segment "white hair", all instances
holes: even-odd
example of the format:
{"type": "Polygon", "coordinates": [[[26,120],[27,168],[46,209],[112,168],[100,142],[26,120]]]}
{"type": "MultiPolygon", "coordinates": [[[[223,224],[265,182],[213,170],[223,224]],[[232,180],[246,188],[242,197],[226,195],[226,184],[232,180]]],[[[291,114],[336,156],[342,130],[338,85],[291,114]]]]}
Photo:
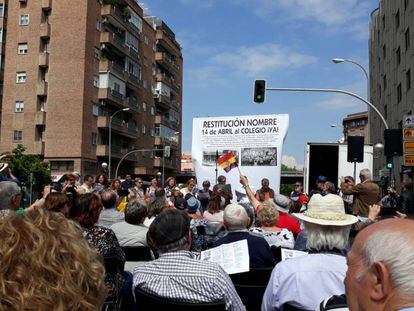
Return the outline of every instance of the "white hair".
{"type": "Polygon", "coordinates": [[[334,250],[332,249],[343,250],[348,242],[351,226],[326,226],[314,224],[312,223],[304,222],[307,234],[307,248],[318,251],[325,250],[334,250]]]}
{"type": "Polygon", "coordinates": [[[411,238],[402,232],[389,229],[385,229],[376,232],[371,235],[364,244],[362,248],[362,252],[366,266],[369,268],[376,262],[382,262],[386,265],[390,272],[391,278],[399,294],[410,297],[414,297],[414,243],[411,238]]]}
{"type": "Polygon", "coordinates": [[[5,210],[10,209],[13,198],[17,195],[21,194],[20,188],[15,182],[9,181],[3,181],[5,182],[0,182],[0,210],[5,210]]]}
{"type": "Polygon", "coordinates": [[[249,218],[247,213],[244,207],[238,204],[229,204],[225,209],[224,211],[223,220],[227,227],[229,231],[233,231],[237,230],[246,229],[247,227],[248,222],[249,218]]]}
{"type": "Polygon", "coordinates": [[[360,171],[360,175],[365,177],[366,180],[371,180],[372,176],[371,173],[369,169],[363,169],[360,171]]]}

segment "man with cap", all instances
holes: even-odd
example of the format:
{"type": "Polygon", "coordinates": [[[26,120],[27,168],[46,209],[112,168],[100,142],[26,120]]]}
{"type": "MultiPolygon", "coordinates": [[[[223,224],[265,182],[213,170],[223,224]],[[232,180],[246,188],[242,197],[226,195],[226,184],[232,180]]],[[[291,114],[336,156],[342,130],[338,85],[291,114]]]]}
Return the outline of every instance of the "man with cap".
{"type": "Polygon", "coordinates": [[[150,294],[170,300],[191,303],[203,303],[223,301],[226,305],[226,310],[246,310],[238,295],[230,278],[218,264],[211,262],[197,260],[189,250],[191,245],[190,218],[180,210],[170,209],[162,212],[153,222],[149,228],[147,237],[149,245],[156,249],[159,254],[159,258],[136,267],[134,271],[133,285],[150,294]]]}
{"type": "Polygon", "coordinates": [[[321,175],[317,177],[316,184],[316,189],[312,189],[310,193],[310,197],[314,196],[313,195],[318,193],[319,194],[323,195],[325,194],[324,189],[324,185],[327,180],[327,177],[321,175]]]}
{"type": "Polygon", "coordinates": [[[333,194],[321,195],[316,193],[310,200],[307,212],[292,215],[303,221],[307,232],[307,247],[309,254],[297,257],[280,262],[275,268],[270,279],[262,301],[262,311],[275,310],[282,310],[288,306],[294,307],[301,310],[314,310],[324,299],[333,295],[339,295],[345,293],[344,280],[347,268],[346,259],[342,252],[348,242],[351,225],[359,221],[355,216],[346,214],[342,198],[333,194]]]}

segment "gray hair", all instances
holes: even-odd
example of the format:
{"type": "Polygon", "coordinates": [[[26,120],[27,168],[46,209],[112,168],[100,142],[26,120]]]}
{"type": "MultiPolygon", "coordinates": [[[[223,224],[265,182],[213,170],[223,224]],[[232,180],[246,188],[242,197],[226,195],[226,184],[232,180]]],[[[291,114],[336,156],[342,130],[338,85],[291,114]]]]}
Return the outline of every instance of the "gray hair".
{"type": "Polygon", "coordinates": [[[385,229],[373,233],[365,242],[362,248],[362,252],[365,264],[368,268],[377,262],[382,262],[386,265],[390,272],[391,278],[397,290],[400,295],[406,295],[409,297],[414,297],[414,281],[413,277],[414,273],[414,242],[400,231],[396,231],[392,229],[385,229]]]}
{"type": "Polygon", "coordinates": [[[318,251],[325,250],[334,250],[332,249],[343,250],[348,242],[351,226],[326,226],[314,224],[312,223],[304,222],[307,234],[307,248],[318,251]]]}
{"type": "Polygon", "coordinates": [[[10,205],[15,196],[20,195],[21,195],[21,191],[19,186],[14,182],[8,181],[3,181],[5,182],[0,182],[0,210],[5,210],[10,209],[10,205]]]}
{"type": "Polygon", "coordinates": [[[145,216],[147,216],[147,206],[145,201],[141,200],[133,200],[129,202],[128,201],[125,212],[125,221],[130,224],[135,225],[141,224],[145,216]]]}
{"type": "Polygon", "coordinates": [[[174,242],[166,245],[156,245],[157,252],[161,254],[161,253],[165,253],[177,251],[182,250],[185,245],[189,243],[188,236],[188,234],[186,234],[186,235],[177,241],[174,242]]]}
{"type": "Polygon", "coordinates": [[[247,227],[249,218],[247,213],[244,207],[238,204],[229,204],[225,209],[224,211],[223,220],[225,224],[229,231],[233,231],[237,230],[246,229],[247,227]]]}
{"type": "Polygon", "coordinates": [[[368,169],[363,169],[360,171],[360,175],[365,177],[365,179],[370,180],[371,180],[372,176],[370,170],[368,169]]]}

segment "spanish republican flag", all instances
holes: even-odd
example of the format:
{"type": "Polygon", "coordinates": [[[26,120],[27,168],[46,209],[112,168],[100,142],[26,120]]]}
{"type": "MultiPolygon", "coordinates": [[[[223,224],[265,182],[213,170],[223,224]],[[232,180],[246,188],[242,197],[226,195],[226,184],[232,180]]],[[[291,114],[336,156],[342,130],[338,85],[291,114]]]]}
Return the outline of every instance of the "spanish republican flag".
{"type": "Polygon", "coordinates": [[[225,172],[229,172],[232,169],[239,166],[238,165],[236,158],[232,152],[230,152],[218,158],[217,162],[220,166],[225,172]]]}

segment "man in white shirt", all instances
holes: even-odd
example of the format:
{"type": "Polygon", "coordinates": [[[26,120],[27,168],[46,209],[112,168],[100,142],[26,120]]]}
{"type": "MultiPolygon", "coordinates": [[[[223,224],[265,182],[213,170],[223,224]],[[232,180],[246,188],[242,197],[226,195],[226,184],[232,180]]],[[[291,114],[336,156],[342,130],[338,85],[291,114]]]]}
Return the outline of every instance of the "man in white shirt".
{"type": "Polygon", "coordinates": [[[337,195],[329,194],[323,197],[319,194],[314,194],[309,202],[308,209],[305,213],[293,215],[303,221],[307,232],[307,247],[309,254],[287,260],[277,264],[273,271],[262,301],[262,311],[275,310],[281,310],[288,305],[303,310],[314,310],[324,299],[333,295],[343,294],[345,290],[343,282],[347,269],[345,256],[341,252],[347,244],[351,225],[359,220],[354,216],[345,214],[343,199],[337,195]]]}

